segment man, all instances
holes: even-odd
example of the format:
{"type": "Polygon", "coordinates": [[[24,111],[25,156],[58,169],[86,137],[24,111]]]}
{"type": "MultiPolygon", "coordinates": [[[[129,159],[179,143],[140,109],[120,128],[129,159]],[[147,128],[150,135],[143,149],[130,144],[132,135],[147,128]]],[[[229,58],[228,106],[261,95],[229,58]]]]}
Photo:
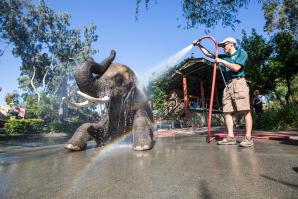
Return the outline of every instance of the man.
{"type": "Polygon", "coordinates": [[[208,57],[215,59],[215,62],[219,63],[225,66],[224,68],[227,84],[223,92],[223,111],[225,120],[228,130],[228,137],[218,142],[218,144],[223,145],[232,145],[237,144],[236,139],[234,136],[233,127],[233,120],[232,113],[239,112],[243,114],[245,119],[246,131],[246,136],[240,144],[240,146],[244,147],[248,147],[253,146],[253,142],[251,137],[252,125],[252,116],[250,111],[249,92],[249,88],[245,79],[245,74],[244,69],[247,58],[247,53],[243,50],[236,49],[236,45],[237,43],[235,39],[229,36],[219,43],[219,47],[223,48],[225,55],[219,55],[219,58],[215,58],[215,55],[209,52],[205,47],[200,44],[200,41],[194,41],[193,44],[198,46],[203,53],[208,57]]]}
{"type": "Polygon", "coordinates": [[[258,89],[256,89],[253,94],[254,95],[253,102],[254,108],[257,115],[258,116],[259,116],[263,113],[263,109],[262,96],[261,97],[260,93],[258,89]]]}

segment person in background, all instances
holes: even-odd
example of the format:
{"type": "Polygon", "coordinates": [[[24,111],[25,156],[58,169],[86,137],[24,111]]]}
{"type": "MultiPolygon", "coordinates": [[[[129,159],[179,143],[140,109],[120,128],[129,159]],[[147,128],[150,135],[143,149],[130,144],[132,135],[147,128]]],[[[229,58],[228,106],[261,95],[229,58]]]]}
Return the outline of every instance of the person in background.
{"type": "Polygon", "coordinates": [[[249,88],[245,79],[245,74],[244,70],[247,57],[247,53],[243,50],[235,48],[237,43],[235,39],[229,36],[219,43],[219,47],[221,47],[225,53],[220,55],[216,58],[214,54],[209,52],[205,47],[201,45],[200,40],[195,40],[192,44],[199,47],[203,54],[211,58],[215,59],[215,63],[216,62],[223,65],[227,84],[223,92],[223,96],[222,100],[223,104],[223,110],[224,116],[228,131],[228,137],[218,142],[218,144],[223,145],[233,145],[237,144],[236,139],[234,135],[233,128],[234,127],[232,114],[238,112],[243,114],[245,119],[246,135],[242,142],[241,141],[240,146],[245,147],[250,147],[254,145],[251,134],[252,128],[252,117],[250,109],[250,105],[249,88]]]}
{"type": "Polygon", "coordinates": [[[263,107],[262,98],[262,94],[261,96],[259,90],[255,90],[253,94],[254,94],[253,103],[253,104],[255,111],[258,116],[263,113],[263,107]]]}

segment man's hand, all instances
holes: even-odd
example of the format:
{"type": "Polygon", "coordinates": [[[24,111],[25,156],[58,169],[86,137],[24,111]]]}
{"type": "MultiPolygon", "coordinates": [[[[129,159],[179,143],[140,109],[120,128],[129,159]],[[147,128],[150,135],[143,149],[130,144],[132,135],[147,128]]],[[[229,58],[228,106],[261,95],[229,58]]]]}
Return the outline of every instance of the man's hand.
{"type": "Polygon", "coordinates": [[[191,43],[195,46],[199,44],[199,40],[195,40],[191,43]]]}
{"type": "Polygon", "coordinates": [[[219,58],[215,58],[215,60],[213,60],[217,63],[220,63],[225,64],[225,60],[219,58]]]}
{"type": "Polygon", "coordinates": [[[195,40],[191,43],[195,46],[201,46],[200,41],[201,43],[201,39],[196,39],[198,40],[195,40]]]}
{"type": "Polygon", "coordinates": [[[241,65],[233,63],[231,63],[225,60],[219,58],[215,58],[214,61],[214,62],[223,64],[226,68],[227,67],[233,71],[237,72],[238,71],[241,69],[241,65]]]}

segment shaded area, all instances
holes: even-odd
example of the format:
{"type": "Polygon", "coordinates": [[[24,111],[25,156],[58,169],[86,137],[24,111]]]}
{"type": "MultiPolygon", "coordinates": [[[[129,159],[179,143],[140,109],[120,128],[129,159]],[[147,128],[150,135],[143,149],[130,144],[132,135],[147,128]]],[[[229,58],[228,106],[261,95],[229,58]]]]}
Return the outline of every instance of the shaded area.
{"type": "Polygon", "coordinates": [[[199,184],[199,192],[198,197],[201,198],[206,199],[210,199],[214,198],[212,196],[212,191],[210,189],[206,180],[202,180],[199,184]]]}
{"type": "Polygon", "coordinates": [[[296,189],[298,188],[298,184],[294,184],[287,182],[285,182],[285,181],[274,178],[264,175],[259,175],[262,177],[272,181],[280,183],[284,185],[289,186],[296,189]]]}
{"type": "Polygon", "coordinates": [[[298,167],[294,167],[292,168],[297,174],[298,172],[298,167]]]}
{"type": "Polygon", "coordinates": [[[279,143],[289,145],[298,146],[298,140],[284,140],[279,143]]]}

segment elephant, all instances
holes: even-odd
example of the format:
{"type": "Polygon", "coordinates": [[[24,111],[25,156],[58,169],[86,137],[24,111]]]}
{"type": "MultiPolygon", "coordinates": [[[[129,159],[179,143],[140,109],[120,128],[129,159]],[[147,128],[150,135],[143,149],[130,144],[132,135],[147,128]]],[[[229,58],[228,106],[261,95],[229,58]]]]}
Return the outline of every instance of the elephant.
{"type": "Polygon", "coordinates": [[[76,151],[85,150],[87,145],[87,141],[92,138],[95,140],[97,146],[103,146],[105,142],[125,132],[132,131],[132,149],[138,151],[150,150],[153,146],[153,127],[152,129],[153,117],[152,110],[143,86],[140,86],[138,78],[131,68],[125,65],[113,62],[116,53],[113,49],[109,56],[100,63],[97,63],[92,60],[88,60],[79,65],[75,73],[75,79],[79,89],[78,94],[87,100],[85,102],[77,103],[72,102],[63,97],[63,102],[68,105],[75,108],[81,108],[86,107],[92,104],[105,104],[106,110],[100,117],[98,123],[85,123],[78,127],[74,134],[65,144],[64,148],[71,151],[76,151]]]}

